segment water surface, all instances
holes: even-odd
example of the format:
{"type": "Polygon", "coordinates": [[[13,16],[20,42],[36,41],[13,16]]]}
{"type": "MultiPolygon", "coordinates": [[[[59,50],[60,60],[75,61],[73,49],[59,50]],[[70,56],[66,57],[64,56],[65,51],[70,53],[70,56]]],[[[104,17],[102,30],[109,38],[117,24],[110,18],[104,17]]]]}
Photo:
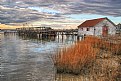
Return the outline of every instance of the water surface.
{"type": "Polygon", "coordinates": [[[15,34],[16,33],[13,33],[9,34],[0,34],[0,73],[0,81],[54,81],[55,75],[55,70],[53,64],[51,57],[50,59],[51,54],[55,54],[59,48],[63,48],[63,47],[71,45],[75,40],[76,38],[68,36],[64,37],[63,41],[60,35],[59,39],[58,37],[57,37],[50,40],[44,40],[30,39],[25,37],[21,37],[15,34]]]}

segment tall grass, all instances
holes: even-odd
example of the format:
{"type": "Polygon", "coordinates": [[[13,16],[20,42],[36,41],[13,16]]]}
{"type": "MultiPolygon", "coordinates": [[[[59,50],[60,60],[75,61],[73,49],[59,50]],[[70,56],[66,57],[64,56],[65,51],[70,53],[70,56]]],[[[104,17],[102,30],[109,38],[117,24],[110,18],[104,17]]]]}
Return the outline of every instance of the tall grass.
{"type": "Polygon", "coordinates": [[[121,52],[121,46],[120,46],[121,44],[115,44],[105,40],[101,39],[97,37],[91,36],[86,36],[84,40],[80,41],[68,48],[65,48],[59,51],[57,55],[56,53],[53,57],[53,60],[58,72],[62,72],[60,73],[64,72],[78,74],[82,71],[81,70],[84,66],[89,64],[93,62],[96,58],[96,54],[98,54],[101,50],[105,50],[110,51],[117,54],[121,52]]]}
{"type": "Polygon", "coordinates": [[[94,48],[90,45],[92,44],[81,42],[77,42],[76,44],[69,48],[65,48],[58,52],[60,53],[57,54],[53,57],[55,66],[56,66],[58,72],[65,72],[77,74],[80,73],[80,72],[83,67],[84,66],[94,61],[96,56],[97,51],[98,50],[94,48]]]}
{"type": "MultiPolygon", "coordinates": [[[[89,43],[95,48],[101,49],[104,50],[110,51],[114,54],[121,54],[121,41],[117,43],[115,42],[118,40],[113,40],[113,42],[102,39],[97,37],[91,36],[86,36],[84,41],[85,43],[89,43]]],[[[111,41],[111,38],[110,39],[111,41]]]]}

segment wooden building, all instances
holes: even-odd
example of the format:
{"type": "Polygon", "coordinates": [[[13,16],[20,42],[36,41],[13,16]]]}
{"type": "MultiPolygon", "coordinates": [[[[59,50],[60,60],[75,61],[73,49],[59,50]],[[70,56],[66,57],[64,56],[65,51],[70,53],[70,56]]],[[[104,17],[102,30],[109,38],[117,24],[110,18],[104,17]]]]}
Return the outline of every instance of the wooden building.
{"type": "Polygon", "coordinates": [[[80,25],[78,27],[78,36],[90,35],[99,36],[103,36],[114,35],[116,32],[116,26],[112,21],[107,18],[99,18],[97,19],[87,20],[80,25]]]}

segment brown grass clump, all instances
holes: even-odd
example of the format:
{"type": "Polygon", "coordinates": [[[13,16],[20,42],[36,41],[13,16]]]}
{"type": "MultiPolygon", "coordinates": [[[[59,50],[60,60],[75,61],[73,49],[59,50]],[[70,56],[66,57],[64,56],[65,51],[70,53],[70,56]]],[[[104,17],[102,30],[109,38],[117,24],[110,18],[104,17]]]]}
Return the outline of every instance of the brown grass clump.
{"type": "Polygon", "coordinates": [[[92,63],[96,58],[96,53],[97,55],[100,51],[101,53],[101,50],[109,51],[114,54],[121,54],[121,42],[120,44],[118,43],[119,44],[113,43],[111,42],[97,37],[91,36],[86,36],[84,40],[77,42],[76,44],[69,48],[65,48],[58,52],[59,53],[53,56],[53,60],[58,72],[66,72],[71,73],[78,74],[80,73],[82,68],[86,65],[91,65],[88,63],[92,63]]]}
{"type": "Polygon", "coordinates": [[[52,58],[54,58],[54,62],[57,68],[57,71],[60,72],[64,72],[73,73],[77,74],[80,73],[81,68],[85,65],[93,61],[93,59],[94,61],[96,56],[97,50],[98,49],[94,49],[91,45],[91,44],[86,43],[82,42],[79,42],[77,43],[73,46],[69,48],[66,48],[61,51],[56,55],[52,58]]]}
{"type": "Polygon", "coordinates": [[[103,48],[103,50],[106,50],[112,52],[113,54],[121,54],[121,43],[114,43],[109,41],[105,41],[103,40],[102,42],[100,42],[100,46],[97,47],[103,48]],[[101,43],[102,43],[102,44],[101,43]]]}
{"type": "MultiPolygon", "coordinates": [[[[82,42],[89,43],[95,48],[97,48],[105,50],[110,51],[114,54],[121,54],[121,42],[115,43],[116,42],[111,42],[111,38],[110,37],[110,41],[105,40],[97,37],[91,36],[86,36],[84,41],[82,42]]],[[[114,39],[113,37],[112,39],[114,39]]],[[[116,41],[116,40],[115,39],[115,41],[116,41]]]]}
{"type": "Polygon", "coordinates": [[[110,45],[110,48],[108,45],[107,48],[114,54],[121,55],[121,44],[114,44],[110,45]]]}
{"type": "Polygon", "coordinates": [[[70,80],[77,81],[77,80],[80,81],[86,80],[93,81],[120,81],[121,76],[120,78],[121,72],[120,74],[121,68],[121,58],[120,60],[121,51],[121,41],[115,42],[116,39],[112,41],[112,39],[111,38],[107,40],[107,39],[100,38],[92,36],[86,36],[84,40],[78,42],[74,45],[73,45],[69,48],[65,48],[58,52],[59,53],[53,56],[54,63],[57,69],[57,72],[64,73],[64,72],[68,73],[79,74],[79,73],[82,75],[76,75],[78,76],[68,74],[65,76],[67,74],[64,74],[64,76],[58,77],[63,81],[72,81],[70,80]],[[120,54],[120,55],[116,55],[119,54],[120,54]]]}

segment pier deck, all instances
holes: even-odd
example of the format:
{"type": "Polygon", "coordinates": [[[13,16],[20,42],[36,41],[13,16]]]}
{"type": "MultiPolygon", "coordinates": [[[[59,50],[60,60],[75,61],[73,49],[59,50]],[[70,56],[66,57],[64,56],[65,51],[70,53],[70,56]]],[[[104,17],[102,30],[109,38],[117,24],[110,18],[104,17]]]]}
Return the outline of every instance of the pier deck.
{"type": "Polygon", "coordinates": [[[76,29],[53,29],[49,27],[30,27],[28,28],[18,28],[16,29],[20,36],[21,35],[34,36],[43,36],[41,37],[51,36],[64,35],[77,35],[78,30],[76,29]]]}

